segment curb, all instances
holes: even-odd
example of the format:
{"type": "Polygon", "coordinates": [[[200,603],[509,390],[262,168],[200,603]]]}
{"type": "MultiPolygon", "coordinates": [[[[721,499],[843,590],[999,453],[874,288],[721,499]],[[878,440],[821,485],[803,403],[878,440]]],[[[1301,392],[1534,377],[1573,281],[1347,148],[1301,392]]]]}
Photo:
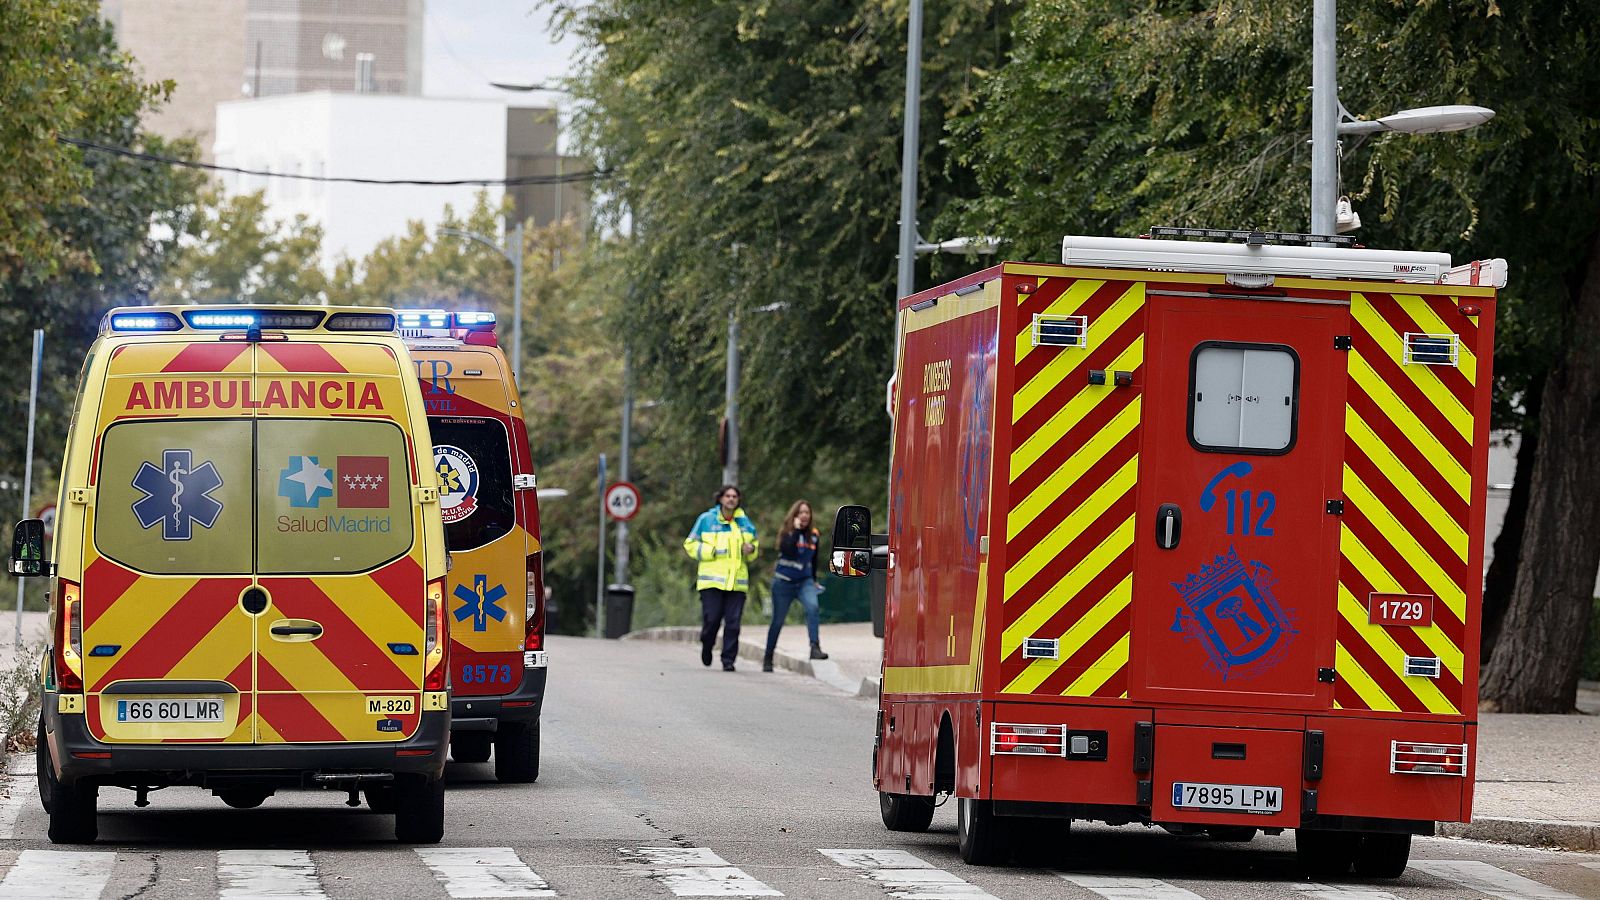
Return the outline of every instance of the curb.
{"type": "Polygon", "coordinates": [[[1551,821],[1479,817],[1468,823],[1441,823],[1437,832],[1442,836],[1454,838],[1528,846],[1590,852],[1600,851],[1600,823],[1577,821],[1551,821]]]}
{"type": "MultiPolygon", "coordinates": [[[[804,659],[786,653],[780,649],[774,653],[774,667],[815,678],[844,693],[856,696],[864,696],[865,682],[859,685],[844,676],[833,661],[804,659]]],[[[700,631],[696,626],[662,626],[630,632],[622,636],[620,640],[644,640],[695,643],[699,643],[700,631]]],[[[741,639],[738,648],[738,657],[759,665],[764,657],[765,645],[741,639]]],[[[871,696],[876,696],[875,688],[871,696]]]]}

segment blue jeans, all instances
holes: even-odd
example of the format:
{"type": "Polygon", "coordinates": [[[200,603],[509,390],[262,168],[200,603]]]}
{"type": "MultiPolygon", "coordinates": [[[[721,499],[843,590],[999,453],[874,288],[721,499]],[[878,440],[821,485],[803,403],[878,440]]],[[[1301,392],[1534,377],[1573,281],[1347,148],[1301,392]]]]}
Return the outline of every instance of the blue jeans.
{"type": "Polygon", "coordinates": [[[767,639],[766,653],[770,655],[774,652],[784,622],[792,602],[798,597],[805,612],[809,637],[812,644],[819,644],[819,614],[818,591],[816,583],[808,578],[797,581],[788,581],[780,577],[775,577],[771,586],[772,604],[772,618],[767,639]]]}

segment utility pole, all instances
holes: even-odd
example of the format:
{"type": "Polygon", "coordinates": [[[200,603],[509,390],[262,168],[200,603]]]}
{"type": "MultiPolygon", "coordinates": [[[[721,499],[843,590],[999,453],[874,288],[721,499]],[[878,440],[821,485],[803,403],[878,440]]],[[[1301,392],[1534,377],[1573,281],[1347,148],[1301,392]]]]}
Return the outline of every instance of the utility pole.
{"type": "Polygon", "coordinates": [[[522,397],[523,380],[522,357],[523,352],[522,331],[524,242],[524,227],[520,216],[510,236],[513,252],[509,254],[513,267],[513,328],[512,341],[513,345],[512,366],[517,389],[517,398],[520,404],[522,397]]]}
{"type": "Polygon", "coordinates": [[[1312,160],[1310,210],[1310,233],[1314,235],[1330,235],[1335,233],[1335,220],[1338,197],[1338,131],[1339,105],[1337,97],[1336,18],[1336,0],[1313,0],[1312,160]]]}
{"type": "MultiPolygon", "coordinates": [[[[31,491],[31,479],[38,385],[42,363],[42,352],[44,333],[43,329],[35,329],[33,333],[32,359],[26,436],[21,518],[30,519],[31,491]]],[[[17,598],[14,648],[20,648],[22,640],[22,619],[26,579],[18,577],[17,582],[17,598]]]]}
{"type": "Polygon", "coordinates": [[[920,67],[922,44],[923,0],[910,0],[906,65],[906,83],[904,107],[901,190],[900,228],[897,279],[897,300],[915,293],[914,274],[917,222],[917,194],[920,114],[920,67]]]}
{"type": "Polygon", "coordinates": [[[740,377],[739,338],[739,321],[737,310],[731,310],[728,314],[727,342],[725,376],[725,407],[724,424],[725,458],[723,470],[723,484],[737,485],[739,470],[739,453],[737,389],[740,377]]]}
{"type": "Polygon", "coordinates": [[[598,515],[597,566],[596,608],[594,637],[604,638],[605,603],[606,581],[604,576],[605,564],[605,527],[607,515],[605,505],[606,479],[606,454],[600,453],[598,459],[598,485],[596,499],[598,515]]]}
{"type": "MultiPolygon", "coordinates": [[[[625,349],[623,376],[623,399],[621,425],[621,447],[618,480],[624,482],[630,481],[631,430],[634,401],[631,362],[631,350],[625,349]]],[[[616,583],[624,585],[629,584],[629,522],[620,519],[616,524],[614,559],[614,575],[616,583]]]]}

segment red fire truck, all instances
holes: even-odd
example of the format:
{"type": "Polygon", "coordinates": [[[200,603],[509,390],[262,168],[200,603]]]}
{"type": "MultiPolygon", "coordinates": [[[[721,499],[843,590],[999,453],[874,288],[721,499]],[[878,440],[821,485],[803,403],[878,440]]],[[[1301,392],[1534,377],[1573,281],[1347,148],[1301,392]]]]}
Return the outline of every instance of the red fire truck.
{"type": "Polygon", "coordinates": [[[1156,228],[1147,239],[1065,238],[1062,265],[1008,262],[900,300],[887,552],[874,557],[869,511],[845,506],[835,527],[833,568],[848,576],[887,566],[886,631],[873,777],[890,830],[924,831],[943,798],[957,798],[959,850],[969,864],[1005,863],[1014,847],[1057,840],[1071,819],[1151,825],[1233,841],[1294,828],[1300,862],[1312,874],[1398,877],[1408,861],[1411,836],[1471,816],[1495,287],[1504,286],[1504,259],[1452,268],[1448,254],[1361,250],[1335,239],[1271,233],[1156,228]]]}

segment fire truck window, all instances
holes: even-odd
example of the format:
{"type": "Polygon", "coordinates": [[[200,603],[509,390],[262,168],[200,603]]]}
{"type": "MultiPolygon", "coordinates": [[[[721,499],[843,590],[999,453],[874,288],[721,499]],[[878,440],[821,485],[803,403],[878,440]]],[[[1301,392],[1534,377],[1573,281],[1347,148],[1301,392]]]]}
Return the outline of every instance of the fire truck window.
{"type": "Polygon", "coordinates": [[[1292,349],[1279,345],[1206,342],[1199,345],[1192,356],[1190,394],[1190,440],[1198,450],[1267,454],[1286,454],[1294,444],[1298,401],[1298,358],[1292,349]]]}
{"type": "Polygon", "coordinates": [[[463,417],[436,417],[430,419],[430,429],[434,442],[434,459],[440,482],[441,511],[445,526],[447,547],[454,552],[475,549],[511,532],[516,520],[508,433],[503,425],[494,419],[463,417]]]}

